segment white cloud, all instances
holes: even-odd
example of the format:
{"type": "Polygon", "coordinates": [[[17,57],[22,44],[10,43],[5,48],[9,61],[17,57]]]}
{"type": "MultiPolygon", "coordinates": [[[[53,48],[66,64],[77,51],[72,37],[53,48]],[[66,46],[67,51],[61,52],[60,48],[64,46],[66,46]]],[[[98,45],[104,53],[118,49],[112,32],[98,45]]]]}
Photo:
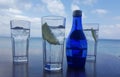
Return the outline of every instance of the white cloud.
{"type": "Polygon", "coordinates": [[[0,36],[10,36],[10,20],[16,19],[21,20],[27,20],[31,22],[31,36],[35,36],[40,37],[41,35],[41,19],[37,17],[31,17],[18,14],[13,14],[9,15],[0,15],[0,18],[3,18],[1,19],[0,20],[0,36]]]}
{"type": "Polygon", "coordinates": [[[60,0],[42,0],[44,4],[45,3],[47,5],[47,9],[50,10],[48,11],[55,15],[59,15],[63,16],[66,15],[65,10],[65,8],[63,4],[60,0]]]}
{"type": "Polygon", "coordinates": [[[96,0],[73,0],[73,3],[76,4],[80,5],[81,4],[88,5],[92,5],[98,1],[96,0]]]}
{"type": "Polygon", "coordinates": [[[2,28],[1,30],[0,28],[0,36],[10,36],[10,29],[9,31],[10,26],[9,28],[4,25],[2,28]]]}
{"type": "Polygon", "coordinates": [[[0,0],[0,8],[7,8],[13,5],[14,4],[14,0],[0,0]]]}
{"type": "Polygon", "coordinates": [[[87,18],[87,17],[83,11],[82,16],[82,18],[87,18]]]}
{"type": "Polygon", "coordinates": [[[41,18],[35,17],[33,18],[31,18],[31,22],[41,23],[39,22],[41,22],[41,18]]]}
{"type": "Polygon", "coordinates": [[[40,3],[39,5],[37,4],[31,3],[30,0],[8,0],[10,1],[6,0],[0,0],[0,36],[10,36],[10,20],[16,19],[21,20],[27,20],[31,22],[31,35],[34,36],[38,36],[38,38],[41,34],[41,19],[37,17],[32,16],[32,17],[25,15],[25,12],[29,10],[30,12],[31,10],[34,11],[35,9],[36,13],[40,13],[42,11],[40,10],[45,10],[40,8],[42,7],[40,5],[39,7],[40,3]]]}
{"type": "Polygon", "coordinates": [[[36,17],[32,17],[20,15],[16,15],[15,14],[14,19],[25,20],[30,21],[32,25],[32,29],[39,29],[40,31],[41,19],[41,18],[36,17]]]}
{"type": "Polygon", "coordinates": [[[116,24],[116,26],[119,30],[120,28],[120,24],[116,24]]]}
{"type": "Polygon", "coordinates": [[[15,19],[27,20],[33,22],[40,23],[41,21],[41,19],[37,17],[32,17],[21,15],[17,15],[19,14],[15,15],[14,16],[15,19]]]}
{"type": "Polygon", "coordinates": [[[84,0],[83,3],[89,5],[91,5],[95,3],[97,1],[95,0],[84,0]]]}
{"type": "Polygon", "coordinates": [[[22,11],[17,9],[9,8],[9,10],[8,8],[9,12],[17,14],[15,13],[20,14],[22,13],[22,11]]]}
{"type": "Polygon", "coordinates": [[[20,15],[14,15],[14,18],[17,19],[25,20],[29,20],[30,22],[30,18],[26,16],[20,15]]]}
{"type": "Polygon", "coordinates": [[[35,4],[33,8],[32,6],[32,10],[35,12],[41,13],[46,11],[45,5],[41,4],[36,4],[36,6],[35,4]]]}
{"type": "Polygon", "coordinates": [[[103,15],[108,13],[108,11],[104,9],[96,9],[91,12],[94,13],[95,13],[99,15],[103,15]]]}
{"type": "Polygon", "coordinates": [[[74,4],[71,5],[71,9],[72,11],[75,10],[80,10],[80,7],[78,5],[74,4]]]}
{"type": "Polygon", "coordinates": [[[0,13],[0,36],[10,36],[10,28],[9,21],[11,17],[7,15],[1,15],[0,13]]]}
{"type": "Polygon", "coordinates": [[[13,2],[13,0],[8,0],[10,1],[6,0],[0,0],[0,4],[5,4],[9,2],[13,2]]]}
{"type": "Polygon", "coordinates": [[[119,28],[120,30],[120,24],[116,24],[114,25],[100,25],[99,33],[99,37],[102,38],[107,39],[105,38],[110,39],[120,39],[120,33],[119,35],[120,31],[119,28]]]}
{"type": "MultiPolygon", "coordinates": [[[[37,37],[41,36],[41,19],[38,17],[31,16],[33,17],[27,16],[28,15],[24,12],[30,12],[30,13],[34,11],[35,11],[35,14],[33,15],[38,14],[42,14],[39,12],[43,11],[46,12],[46,8],[47,8],[49,12],[55,15],[66,15],[65,8],[65,7],[61,1],[59,0],[40,0],[44,3],[37,3],[37,4],[30,0],[0,0],[0,36],[10,36],[10,20],[14,19],[18,19],[27,20],[31,21],[31,35],[33,36],[37,36],[37,37]]],[[[120,29],[119,31],[120,27],[120,24],[115,24],[117,25],[100,25],[99,34],[99,38],[106,38],[110,39],[108,38],[115,39],[120,39],[120,29]]],[[[72,4],[71,7],[72,10],[78,9],[82,9],[79,6],[79,4],[93,5],[97,0],[73,0],[76,2],[72,4]]],[[[97,9],[93,11],[91,12],[95,14],[103,15],[108,13],[108,11],[104,9],[97,9]]],[[[71,29],[69,25],[72,25],[68,22],[66,27],[66,31],[67,35],[69,34],[70,30],[71,29]]],[[[116,17],[114,18],[120,20],[120,16],[118,16],[116,17]]],[[[83,18],[86,18],[84,11],[83,13],[83,18]]]]}
{"type": "Polygon", "coordinates": [[[76,4],[80,4],[80,0],[73,0],[73,2],[71,3],[76,4]]]}
{"type": "Polygon", "coordinates": [[[20,10],[24,11],[25,12],[29,12],[29,14],[33,13],[37,13],[36,14],[45,12],[46,9],[44,4],[40,1],[37,2],[39,3],[34,3],[34,1],[30,0],[15,0],[13,6],[14,4],[14,9],[15,7],[18,8],[20,10]]]}
{"type": "Polygon", "coordinates": [[[14,7],[16,7],[22,10],[27,11],[25,10],[30,10],[33,6],[34,3],[31,2],[31,0],[14,0],[14,7]]]}
{"type": "Polygon", "coordinates": [[[32,4],[30,3],[26,3],[24,6],[26,10],[28,10],[32,8],[32,4]]]}
{"type": "Polygon", "coordinates": [[[120,20],[120,16],[117,16],[113,19],[120,20]]]}

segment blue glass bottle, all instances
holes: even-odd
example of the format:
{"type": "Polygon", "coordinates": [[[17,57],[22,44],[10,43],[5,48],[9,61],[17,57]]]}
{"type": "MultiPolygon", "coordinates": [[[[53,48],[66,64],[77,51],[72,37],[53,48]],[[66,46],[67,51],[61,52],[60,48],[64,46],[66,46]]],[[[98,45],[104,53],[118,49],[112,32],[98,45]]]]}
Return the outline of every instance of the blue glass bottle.
{"type": "Polygon", "coordinates": [[[83,31],[82,24],[82,11],[80,10],[75,10],[73,13],[73,22],[71,31],[66,41],[66,52],[67,60],[68,68],[83,69],[84,69],[86,60],[87,52],[87,41],[83,31]]]}

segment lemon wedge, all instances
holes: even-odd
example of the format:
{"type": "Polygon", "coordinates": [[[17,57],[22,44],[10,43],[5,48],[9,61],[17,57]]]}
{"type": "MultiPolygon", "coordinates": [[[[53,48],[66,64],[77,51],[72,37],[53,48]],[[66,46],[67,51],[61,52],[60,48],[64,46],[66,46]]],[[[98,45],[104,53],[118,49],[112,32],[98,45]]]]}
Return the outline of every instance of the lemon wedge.
{"type": "Polygon", "coordinates": [[[91,32],[93,37],[95,41],[96,42],[97,42],[97,38],[94,30],[92,29],[94,28],[91,28],[91,32]]]}
{"type": "Polygon", "coordinates": [[[42,26],[42,35],[44,40],[46,40],[51,44],[56,44],[54,45],[59,44],[61,44],[59,42],[52,32],[47,23],[44,23],[42,26]]]}

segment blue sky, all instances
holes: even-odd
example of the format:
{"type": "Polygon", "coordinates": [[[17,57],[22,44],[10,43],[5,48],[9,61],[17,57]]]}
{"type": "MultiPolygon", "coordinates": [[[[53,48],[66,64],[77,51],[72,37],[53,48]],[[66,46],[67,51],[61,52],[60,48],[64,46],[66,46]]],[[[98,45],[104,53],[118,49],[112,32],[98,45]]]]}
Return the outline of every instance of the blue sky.
{"type": "Polygon", "coordinates": [[[69,32],[72,25],[72,11],[77,9],[81,9],[83,12],[83,23],[99,23],[100,25],[99,34],[99,38],[110,39],[120,39],[120,21],[120,9],[119,11],[120,4],[119,6],[120,0],[0,0],[0,36],[10,36],[10,28],[9,21],[13,19],[18,19],[27,20],[31,21],[31,36],[36,37],[40,37],[41,35],[41,17],[44,16],[53,15],[57,15],[66,17],[67,21],[66,22],[66,34],[67,36],[69,32]]]}

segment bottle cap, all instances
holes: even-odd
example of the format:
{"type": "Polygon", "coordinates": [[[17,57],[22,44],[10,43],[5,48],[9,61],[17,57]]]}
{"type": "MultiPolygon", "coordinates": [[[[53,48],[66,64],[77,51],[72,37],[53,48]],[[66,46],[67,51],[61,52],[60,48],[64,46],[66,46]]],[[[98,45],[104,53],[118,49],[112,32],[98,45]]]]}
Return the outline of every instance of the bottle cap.
{"type": "Polygon", "coordinates": [[[73,16],[82,16],[82,11],[80,10],[74,10],[73,12],[73,16]]]}

